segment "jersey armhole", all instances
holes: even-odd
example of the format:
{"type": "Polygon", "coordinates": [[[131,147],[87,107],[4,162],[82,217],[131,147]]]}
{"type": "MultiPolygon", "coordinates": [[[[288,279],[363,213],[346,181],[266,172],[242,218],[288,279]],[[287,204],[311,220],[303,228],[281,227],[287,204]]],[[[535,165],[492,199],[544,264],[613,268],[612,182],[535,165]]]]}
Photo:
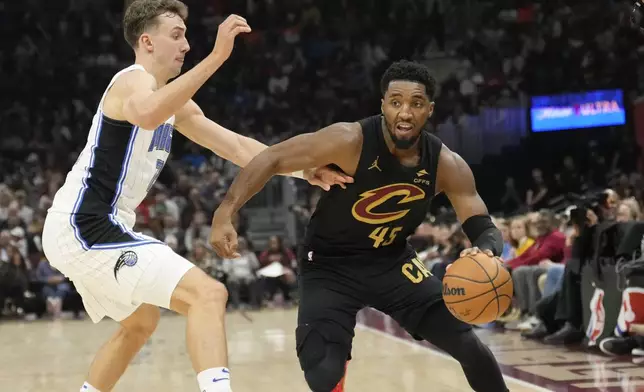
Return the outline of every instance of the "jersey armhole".
{"type": "Polygon", "coordinates": [[[141,70],[146,72],[145,68],[139,64],[134,64],[120,71],[116,74],[114,76],[106,88],[100,100],[97,108],[99,112],[103,113],[103,107],[104,101],[108,93],[121,75],[130,72],[134,70],[141,70]]]}

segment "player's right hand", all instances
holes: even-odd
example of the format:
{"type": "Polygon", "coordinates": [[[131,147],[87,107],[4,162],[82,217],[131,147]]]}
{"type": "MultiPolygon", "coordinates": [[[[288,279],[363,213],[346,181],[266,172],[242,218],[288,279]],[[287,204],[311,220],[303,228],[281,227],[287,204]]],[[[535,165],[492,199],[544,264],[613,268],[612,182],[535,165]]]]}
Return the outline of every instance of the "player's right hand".
{"type": "Polygon", "coordinates": [[[240,255],[237,251],[238,245],[238,238],[237,233],[230,219],[226,220],[219,220],[216,215],[214,217],[210,237],[210,244],[218,255],[223,258],[234,259],[240,257],[240,255]]]}
{"type": "Polygon", "coordinates": [[[225,61],[228,59],[232,52],[236,36],[242,33],[248,33],[252,31],[246,20],[242,17],[237,15],[231,14],[226,20],[219,25],[215,45],[212,53],[225,61]]]}

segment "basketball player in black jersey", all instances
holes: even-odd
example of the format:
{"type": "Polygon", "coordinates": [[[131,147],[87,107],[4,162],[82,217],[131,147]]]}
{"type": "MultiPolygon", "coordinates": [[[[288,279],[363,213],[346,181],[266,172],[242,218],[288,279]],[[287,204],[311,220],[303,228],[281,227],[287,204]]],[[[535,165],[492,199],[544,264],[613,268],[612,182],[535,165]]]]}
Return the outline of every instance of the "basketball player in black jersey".
{"type": "Polygon", "coordinates": [[[297,136],[269,148],[257,156],[239,174],[213,218],[211,243],[222,257],[236,257],[237,238],[230,217],[274,175],[326,165],[334,165],[355,180],[342,189],[336,187],[322,196],[309,223],[300,258],[300,305],[296,333],[297,353],[309,387],[315,392],[342,391],[337,385],[343,379],[346,362],[350,357],[357,311],[366,306],[371,306],[391,316],[417,339],[425,339],[459,361],[472,388],[480,392],[502,392],[508,390],[496,361],[489,349],[481,343],[468,324],[460,322],[451,315],[442,301],[441,282],[430,274],[405,240],[423,220],[434,194],[445,192],[474,247],[466,252],[484,252],[496,256],[500,255],[503,244],[501,233],[492,223],[485,205],[478,194],[472,172],[464,160],[423,129],[434,108],[435,82],[427,68],[419,64],[404,61],[392,64],[382,77],[382,114],[353,123],[336,123],[316,132],[297,136]]]}

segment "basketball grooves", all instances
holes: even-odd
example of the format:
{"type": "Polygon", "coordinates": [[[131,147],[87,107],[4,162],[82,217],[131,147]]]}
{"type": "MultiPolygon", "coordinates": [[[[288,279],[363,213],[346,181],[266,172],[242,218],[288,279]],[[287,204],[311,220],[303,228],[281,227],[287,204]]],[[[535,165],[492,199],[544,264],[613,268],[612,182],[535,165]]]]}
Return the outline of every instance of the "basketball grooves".
{"type": "MultiPolygon", "coordinates": [[[[495,288],[493,283],[491,283],[493,287],[493,288],[485,292],[479,294],[475,296],[469,297],[467,299],[449,302],[445,301],[446,304],[454,304],[468,301],[482,296],[493,291],[497,288],[500,288],[509,281],[512,279],[508,277],[508,279],[500,284],[495,288]]],[[[455,275],[451,275],[450,278],[456,278],[471,281],[473,281],[466,278],[463,278],[459,276],[455,275]]],[[[496,292],[497,296],[498,298],[498,292],[497,294],[496,292]]],[[[480,283],[482,282],[478,282],[476,283],[480,283]]],[[[502,295],[500,296],[504,296],[506,295],[502,295]]]]}
{"type": "MultiPolygon", "coordinates": [[[[497,286],[495,286],[494,281],[487,272],[485,268],[474,258],[470,256],[466,256],[476,262],[488,277],[495,293],[495,297],[497,302],[497,317],[499,316],[500,310],[500,302],[498,299],[498,295],[497,286]]],[[[496,273],[494,279],[498,276],[499,270],[499,265],[497,261],[495,259],[496,268],[497,266],[496,273]]],[[[484,308],[485,309],[489,303],[484,308]]]]}

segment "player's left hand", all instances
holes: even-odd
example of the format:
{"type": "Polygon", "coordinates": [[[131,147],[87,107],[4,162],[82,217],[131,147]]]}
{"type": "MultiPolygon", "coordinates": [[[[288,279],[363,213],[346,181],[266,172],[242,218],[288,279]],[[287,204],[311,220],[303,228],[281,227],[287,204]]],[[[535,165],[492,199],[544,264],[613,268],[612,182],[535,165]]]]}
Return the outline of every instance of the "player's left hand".
{"type": "Polygon", "coordinates": [[[494,257],[494,254],[489,250],[482,250],[477,247],[471,247],[473,248],[468,248],[461,251],[460,256],[461,257],[469,256],[473,256],[479,253],[484,253],[490,257],[494,257]]]}
{"type": "Polygon", "coordinates": [[[223,258],[233,259],[241,256],[237,251],[238,241],[237,233],[230,219],[224,219],[222,218],[218,219],[216,213],[213,222],[210,237],[210,244],[218,255],[223,258]]]}
{"type": "Polygon", "coordinates": [[[339,171],[334,170],[328,167],[319,167],[321,168],[306,170],[304,174],[305,179],[312,185],[318,186],[327,191],[329,191],[333,185],[338,185],[344,189],[346,189],[346,183],[353,183],[353,178],[339,171]]]}
{"type": "Polygon", "coordinates": [[[465,249],[460,253],[460,257],[471,256],[473,256],[479,253],[483,253],[490,257],[496,259],[499,263],[503,264],[504,263],[502,259],[498,256],[494,256],[493,252],[489,250],[482,250],[477,247],[474,247],[465,249]]]}

